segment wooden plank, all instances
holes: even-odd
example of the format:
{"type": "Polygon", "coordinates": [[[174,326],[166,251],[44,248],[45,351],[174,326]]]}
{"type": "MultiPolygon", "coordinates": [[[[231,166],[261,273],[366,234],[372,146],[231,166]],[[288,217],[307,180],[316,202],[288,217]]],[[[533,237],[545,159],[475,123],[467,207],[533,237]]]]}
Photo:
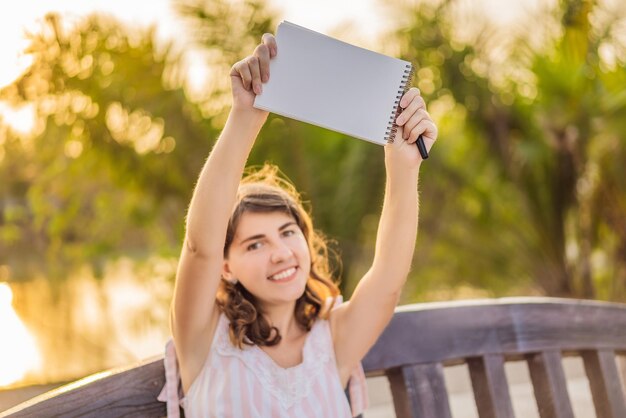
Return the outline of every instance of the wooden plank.
{"type": "Polygon", "coordinates": [[[574,351],[597,349],[607,349],[626,352],[626,305],[613,303],[543,298],[539,299],[527,298],[507,298],[484,301],[460,301],[411,305],[399,308],[390,323],[362,363],[369,375],[383,375],[385,370],[412,364],[441,363],[447,366],[464,358],[501,353],[523,357],[526,353],[555,350],[574,351]]]}
{"type": "Polygon", "coordinates": [[[574,418],[572,407],[567,388],[565,375],[563,370],[561,353],[558,351],[545,352],[530,354],[526,357],[532,382],[539,413],[541,418],[574,418]]]}
{"type": "Polygon", "coordinates": [[[10,418],[25,418],[36,417],[40,418],[55,417],[108,418],[121,417],[164,417],[166,413],[165,403],[159,402],[155,399],[164,385],[164,374],[163,359],[146,362],[121,371],[108,372],[95,375],[54,390],[3,412],[3,417],[10,418]]]}
{"type": "Polygon", "coordinates": [[[586,373],[589,380],[592,396],[597,416],[604,418],[622,418],[626,417],[626,401],[620,379],[615,356],[615,352],[610,350],[600,350],[596,351],[586,351],[581,354],[584,362],[586,373]]]}
{"type": "Polygon", "coordinates": [[[507,380],[504,368],[504,359],[502,355],[493,354],[475,358],[469,358],[467,362],[469,369],[475,400],[480,418],[514,418],[514,414],[507,380]]]}
{"type": "Polygon", "coordinates": [[[442,364],[421,364],[390,370],[387,374],[390,384],[397,418],[451,418],[451,412],[443,371],[442,364]]]}

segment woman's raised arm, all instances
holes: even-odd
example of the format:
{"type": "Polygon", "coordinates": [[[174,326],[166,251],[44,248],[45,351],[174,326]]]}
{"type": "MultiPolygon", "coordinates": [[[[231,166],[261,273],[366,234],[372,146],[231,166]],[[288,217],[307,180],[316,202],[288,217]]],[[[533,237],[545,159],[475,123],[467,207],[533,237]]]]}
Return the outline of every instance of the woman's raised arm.
{"type": "Polygon", "coordinates": [[[395,142],[385,145],[386,183],[384,201],[378,228],[374,258],[371,267],[358,284],[349,302],[338,307],[331,316],[333,321],[335,351],[341,374],[347,375],[364,356],[377,339],[391,319],[410,269],[417,235],[418,217],[418,175],[422,160],[415,143],[420,134],[429,151],[437,137],[437,128],[425,108],[425,103],[418,90],[413,88],[402,97],[400,104],[404,109],[396,121],[399,127],[395,142]]]}
{"type": "Polygon", "coordinates": [[[171,327],[185,391],[199,372],[210,349],[212,331],[218,312],[214,301],[220,282],[220,276],[224,260],[223,253],[228,221],[235,201],[237,191],[249,153],[262,126],[267,118],[268,112],[252,107],[256,93],[260,93],[263,84],[269,77],[269,60],[276,55],[276,42],[272,35],[266,34],[254,53],[233,66],[230,73],[232,88],[233,104],[224,128],[201,172],[193,194],[186,218],[186,230],[177,272],[171,311],[171,327]]]}

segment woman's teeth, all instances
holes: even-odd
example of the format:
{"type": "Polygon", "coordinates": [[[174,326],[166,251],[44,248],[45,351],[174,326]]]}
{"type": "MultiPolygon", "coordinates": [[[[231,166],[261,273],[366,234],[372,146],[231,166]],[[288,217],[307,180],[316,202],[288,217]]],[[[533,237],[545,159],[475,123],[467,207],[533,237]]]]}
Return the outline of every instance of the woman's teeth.
{"type": "Polygon", "coordinates": [[[296,269],[297,268],[293,267],[276,274],[269,277],[270,280],[277,281],[283,280],[291,276],[295,273],[296,269]]]}

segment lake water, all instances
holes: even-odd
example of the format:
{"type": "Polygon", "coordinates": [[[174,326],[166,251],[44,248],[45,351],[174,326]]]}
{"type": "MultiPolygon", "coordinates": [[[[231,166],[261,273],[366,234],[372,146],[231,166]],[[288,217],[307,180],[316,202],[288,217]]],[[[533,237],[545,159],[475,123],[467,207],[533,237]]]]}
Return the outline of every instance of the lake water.
{"type": "Polygon", "coordinates": [[[7,364],[0,368],[0,389],[11,387],[73,380],[94,372],[127,364],[162,353],[165,342],[169,338],[168,313],[173,284],[176,260],[155,259],[138,265],[127,259],[118,261],[109,265],[103,279],[95,279],[86,271],[54,285],[42,278],[24,282],[4,284],[0,288],[0,333],[2,341],[13,342],[0,346],[13,347],[13,351],[9,353],[0,352],[0,358],[4,358],[7,364]]]}

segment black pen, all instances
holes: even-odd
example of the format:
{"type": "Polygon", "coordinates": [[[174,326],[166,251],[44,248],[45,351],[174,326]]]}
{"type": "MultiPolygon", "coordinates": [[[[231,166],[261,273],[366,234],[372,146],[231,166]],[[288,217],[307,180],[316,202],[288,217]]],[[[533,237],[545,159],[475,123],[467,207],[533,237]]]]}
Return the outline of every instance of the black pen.
{"type": "Polygon", "coordinates": [[[419,135],[418,139],[417,137],[416,145],[422,158],[423,159],[427,159],[429,156],[428,152],[425,146],[422,135],[419,135]]]}

